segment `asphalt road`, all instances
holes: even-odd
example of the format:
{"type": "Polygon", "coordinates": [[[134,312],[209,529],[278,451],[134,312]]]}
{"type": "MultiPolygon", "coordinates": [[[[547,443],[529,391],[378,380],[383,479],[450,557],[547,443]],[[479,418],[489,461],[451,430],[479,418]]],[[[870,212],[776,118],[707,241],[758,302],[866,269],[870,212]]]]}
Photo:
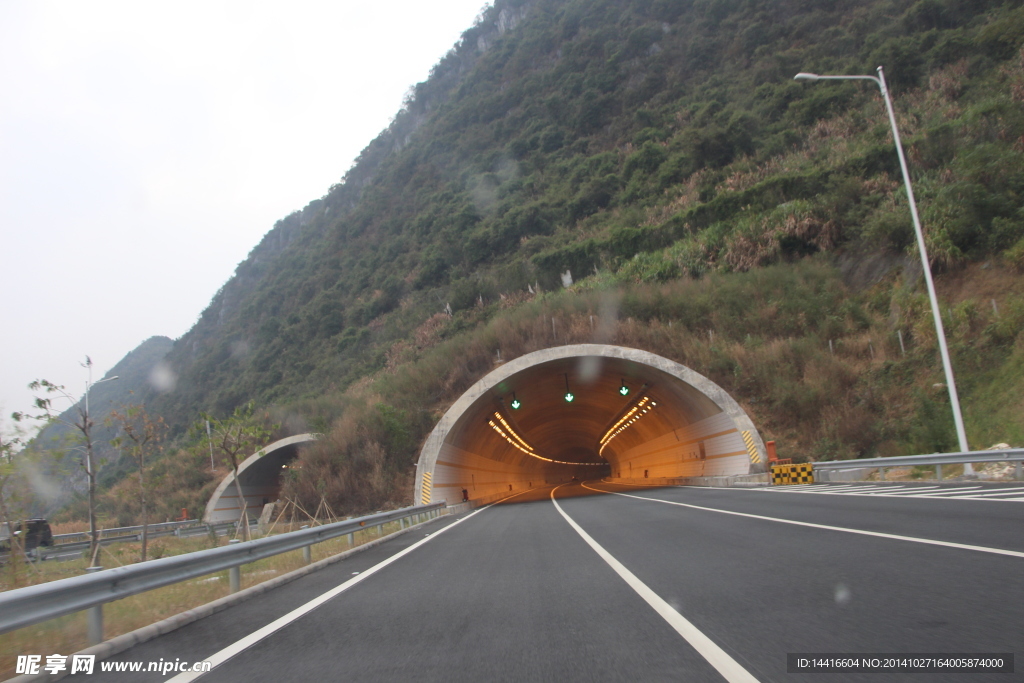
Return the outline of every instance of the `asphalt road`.
{"type": "MultiPolygon", "coordinates": [[[[1022,681],[1023,674],[788,674],[786,653],[1024,653],[1024,503],[837,495],[815,496],[749,490],[681,488],[644,489],[593,482],[551,489],[544,488],[458,518],[441,520],[250,601],[129,650],[110,661],[213,660],[221,663],[199,681],[618,681],[902,681],[1022,681]],[[320,605],[252,643],[242,639],[309,601],[361,574],[369,576],[320,605]]],[[[149,673],[97,673],[70,678],[92,681],[162,681],[172,678],[149,673]]]]}

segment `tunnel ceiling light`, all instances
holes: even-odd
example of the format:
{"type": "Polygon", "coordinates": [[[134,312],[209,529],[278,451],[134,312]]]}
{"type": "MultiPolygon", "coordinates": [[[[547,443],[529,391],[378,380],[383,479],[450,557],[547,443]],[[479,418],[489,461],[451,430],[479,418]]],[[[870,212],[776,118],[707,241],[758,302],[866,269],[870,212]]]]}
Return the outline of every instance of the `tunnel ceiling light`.
{"type": "Polygon", "coordinates": [[[519,436],[511,426],[499,412],[495,412],[494,417],[499,421],[501,425],[521,446],[515,446],[526,452],[533,452],[534,448],[526,442],[523,438],[519,436]]]}
{"type": "Polygon", "coordinates": [[[606,462],[572,462],[556,460],[539,455],[534,450],[525,440],[516,433],[500,413],[495,412],[494,415],[498,422],[491,418],[487,424],[508,443],[528,456],[544,461],[556,464],[571,465],[584,465],[589,466],[602,465],[606,465],[606,462]]]}
{"type": "Polygon", "coordinates": [[[652,401],[649,396],[643,396],[640,400],[615,423],[605,434],[600,441],[599,455],[602,455],[605,448],[611,441],[623,431],[634,424],[642,417],[650,413],[657,404],[656,402],[652,401]]]}

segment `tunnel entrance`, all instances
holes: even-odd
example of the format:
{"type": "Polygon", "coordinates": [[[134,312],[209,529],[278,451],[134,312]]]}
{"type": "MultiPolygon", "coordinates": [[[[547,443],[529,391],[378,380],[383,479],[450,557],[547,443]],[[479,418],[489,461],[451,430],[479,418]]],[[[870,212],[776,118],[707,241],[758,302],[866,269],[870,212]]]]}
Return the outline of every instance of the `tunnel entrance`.
{"type": "MultiPolygon", "coordinates": [[[[245,459],[238,467],[238,476],[244,498],[246,515],[251,520],[259,519],[265,505],[278,499],[282,485],[281,477],[292,461],[297,458],[299,445],[317,440],[317,434],[309,433],[285,438],[268,445],[245,459]]],[[[208,523],[236,522],[240,519],[243,507],[238,497],[234,474],[229,472],[215,490],[207,504],[202,521],[208,523]]]]}
{"type": "Polygon", "coordinates": [[[752,474],[765,471],[765,447],[750,418],[723,389],[705,377],[669,359],[639,349],[597,344],[578,344],[541,350],[502,364],[470,388],[448,410],[426,440],[417,465],[415,500],[422,504],[445,501],[451,506],[462,501],[464,488],[471,500],[486,501],[535,486],[585,478],[608,477],[624,480],[677,478],[752,474]]]}

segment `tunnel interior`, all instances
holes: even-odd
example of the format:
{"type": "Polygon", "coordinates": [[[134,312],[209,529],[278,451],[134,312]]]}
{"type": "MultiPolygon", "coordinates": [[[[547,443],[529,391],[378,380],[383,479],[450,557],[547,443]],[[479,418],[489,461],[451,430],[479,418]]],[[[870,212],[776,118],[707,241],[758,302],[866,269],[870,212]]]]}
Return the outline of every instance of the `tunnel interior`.
{"type": "Polygon", "coordinates": [[[750,420],[733,399],[708,379],[672,361],[634,348],[587,344],[544,349],[499,366],[463,395],[446,413],[424,445],[417,468],[417,502],[462,502],[464,489],[471,500],[482,501],[545,484],[606,477],[628,481],[747,474],[763,470],[764,446],[750,420]]]}

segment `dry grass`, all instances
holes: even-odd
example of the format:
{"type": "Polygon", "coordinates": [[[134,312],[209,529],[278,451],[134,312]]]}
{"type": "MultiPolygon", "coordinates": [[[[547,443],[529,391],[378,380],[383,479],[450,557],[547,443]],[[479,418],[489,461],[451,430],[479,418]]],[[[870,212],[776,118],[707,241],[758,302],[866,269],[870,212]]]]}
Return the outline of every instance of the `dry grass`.
{"type": "MultiPolygon", "coordinates": [[[[105,637],[110,638],[129,632],[228,595],[229,591],[228,571],[224,571],[151,591],[107,604],[104,608],[105,637]]],[[[84,613],[77,613],[3,634],[0,638],[0,678],[13,677],[16,657],[21,654],[71,654],[88,646],[84,613]]],[[[241,566],[242,588],[250,587],[305,566],[301,551],[293,551],[241,566]]],[[[84,558],[75,561],[41,563],[30,572],[30,583],[37,584],[85,574],[87,562],[84,558]]],[[[160,539],[150,543],[150,550],[162,546],[165,555],[176,555],[210,548],[211,544],[207,536],[183,539],[160,539]]],[[[139,543],[125,543],[103,547],[102,562],[107,568],[136,562],[140,552],[139,543]]],[[[342,537],[312,546],[312,558],[315,562],[349,549],[347,538],[342,537]]],[[[355,546],[361,545],[378,538],[376,529],[370,528],[355,533],[355,546]]],[[[9,571],[4,571],[0,586],[4,591],[10,588],[9,571]]],[[[384,526],[384,536],[400,529],[398,521],[384,526]]],[[[226,545],[228,538],[218,538],[218,545],[226,545]]]]}

